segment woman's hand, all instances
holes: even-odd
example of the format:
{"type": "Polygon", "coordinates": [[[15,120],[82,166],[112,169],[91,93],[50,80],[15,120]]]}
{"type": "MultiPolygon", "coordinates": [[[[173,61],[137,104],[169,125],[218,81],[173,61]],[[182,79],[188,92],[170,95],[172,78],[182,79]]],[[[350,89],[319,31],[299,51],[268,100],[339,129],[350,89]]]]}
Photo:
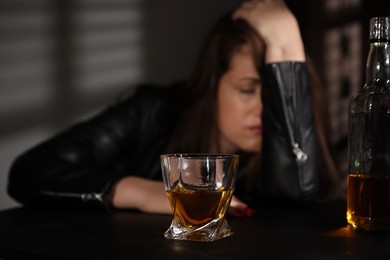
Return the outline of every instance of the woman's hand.
{"type": "Polygon", "coordinates": [[[257,31],[266,44],[266,56],[265,54],[266,63],[286,61],[304,61],[305,57],[304,48],[298,23],[295,17],[283,0],[253,0],[243,2],[241,6],[234,12],[233,19],[244,19],[257,31]]]}
{"type": "Polygon", "coordinates": [[[119,180],[113,188],[113,192],[111,198],[111,203],[114,208],[123,209],[128,209],[130,208],[137,209],[143,212],[151,213],[168,214],[173,214],[162,182],[144,179],[138,177],[130,176],[119,180]]]}
{"type": "Polygon", "coordinates": [[[231,201],[230,206],[228,210],[228,214],[233,216],[238,217],[250,216],[254,215],[254,210],[244,203],[238,199],[234,196],[233,197],[231,201]]]}

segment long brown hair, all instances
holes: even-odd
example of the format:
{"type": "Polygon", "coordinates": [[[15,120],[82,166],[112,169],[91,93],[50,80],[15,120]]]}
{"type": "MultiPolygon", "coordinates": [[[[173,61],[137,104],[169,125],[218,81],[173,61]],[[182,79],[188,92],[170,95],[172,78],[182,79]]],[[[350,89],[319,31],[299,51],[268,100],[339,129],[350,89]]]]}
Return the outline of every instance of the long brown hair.
{"type": "MultiPolygon", "coordinates": [[[[219,20],[208,36],[201,52],[193,74],[187,86],[184,102],[187,103],[181,115],[168,147],[168,152],[220,152],[218,140],[219,133],[217,125],[216,108],[217,90],[220,78],[229,68],[231,59],[236,52],[246,45],[250,46],[255,64],[259,72],[261,67],[264,63],[265,46],[260,36],[250,25],[243,20],[233,20],[230,13],[219,20]],[[215,150],[211,150],[214,146],[215,150]]],[[[311,92],[317,130],[323,167],[318,167],[325,170],[320,173],[321,187],[320,198],[333,198],[337,192],[338,174],[329,150],[328,141],[325,134],[326,125],[324,96],[320,95],[322,88],[311,62],[307,62],[311,92]]],[[[261,172],[260,154],[250,154],[242,153],[240,157],[240,165],[246,164],[249,171],[249,184],[261,172]]]]}
{"type": "Polygon", "coordinates": [[[319,173],[321,189],[317,199],[326,201],[337,198],[343,197],[341,185],[340,174],[335,164],[334,159],[331,154],[330,143],[328,133],[330,132],[329,117],[329,112],[327,109],[327,103],[325,91],[322,85],[318,75],[310,58],[308,57],[306,62],[308,70],[308,78],[310,85],[310,92],[312,100],[312,104],[316,128],[316,132],[319,145],[320,161],[319,173]]]}
{"type": "MultiPolygon", "coordinates": [[[[216,117],[216,103],[219,81],[223,74],[228,71],[232,57],[242,46],[247,45],[253,46],[252,51],[256,57],[263,57],[264,45],[252,27],[248,26],[246,22],[242,20],[232,21],[230,13],[219,20],[213,30],[209,33],[199,57],[191,78],[187,86],[185,102],[187,103],[178,124],[171,143],[171,148],[176,152],[219,152],[218,136],[219,136],[216,117]],[[213,146],[216,150],[210,151],[213,146]]],[[[255,59],[257,67],[260,68],[263,59],[255,59]]]]}

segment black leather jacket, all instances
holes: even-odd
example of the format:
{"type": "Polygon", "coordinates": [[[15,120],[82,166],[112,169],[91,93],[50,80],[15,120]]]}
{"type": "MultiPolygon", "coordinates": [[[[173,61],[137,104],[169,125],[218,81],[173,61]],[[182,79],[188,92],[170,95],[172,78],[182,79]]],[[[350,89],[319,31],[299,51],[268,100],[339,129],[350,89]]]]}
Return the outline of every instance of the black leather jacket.
{"type": "MultiPolygon", "coordinates": [[[[163,153],[173,129],[180,109],[174,98],[181,92],[179,87],[161,88],[142,86],[132,95],[126,99],[111,106],[90,120],[78,124],[26,152],[17,158],[11,167],[7,192],[16,200],[26,205],[66,205],[86,207],[90,205],[105,205],[104,198],[110,191],[111,183],[127,175],[136,175],[151,179],[161,180],[159,155],[163,153]]],[[[318,191],[317,146],[305,63],[285,62],[267,65],[263,68],[262,75],[264,89],[263,136],[263,170],[257,183],[255,196],[287,198],[300,201],[313,199],[318,191]]],[[[238,179],[237,185],[242,185],[238,179]]]]}

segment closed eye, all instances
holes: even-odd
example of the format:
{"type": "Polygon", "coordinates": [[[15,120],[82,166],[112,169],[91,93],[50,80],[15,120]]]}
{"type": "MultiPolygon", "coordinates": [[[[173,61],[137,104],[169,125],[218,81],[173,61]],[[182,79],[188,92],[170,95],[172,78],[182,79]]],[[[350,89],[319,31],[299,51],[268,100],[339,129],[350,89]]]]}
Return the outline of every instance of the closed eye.
{"type": "Polygon", "coordinates": [[[237,83],[236,88],[239,92],[240,93],[246,95],[253,95],[258,93],[261,87],[261,82],[260,78],[256,77],[244,77],[240,79],[238,85],[237,83]]]}
{"type": "Polygon", "coordinates": [[[240,88],[240,93],[247,94],[254,94],[256,91],[256,89],[254,88],[240,88]]]}

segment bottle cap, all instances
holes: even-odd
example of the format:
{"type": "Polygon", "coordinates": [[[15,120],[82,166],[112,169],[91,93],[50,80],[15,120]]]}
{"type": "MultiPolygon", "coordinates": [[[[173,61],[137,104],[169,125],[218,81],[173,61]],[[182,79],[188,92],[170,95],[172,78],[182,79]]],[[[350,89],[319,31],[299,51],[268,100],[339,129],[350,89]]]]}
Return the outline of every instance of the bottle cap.
{"type": "Polygon", "coordinates": [[[374,17],[370,19],[370,42],[390,42],[390,17],[374,17]]]}

